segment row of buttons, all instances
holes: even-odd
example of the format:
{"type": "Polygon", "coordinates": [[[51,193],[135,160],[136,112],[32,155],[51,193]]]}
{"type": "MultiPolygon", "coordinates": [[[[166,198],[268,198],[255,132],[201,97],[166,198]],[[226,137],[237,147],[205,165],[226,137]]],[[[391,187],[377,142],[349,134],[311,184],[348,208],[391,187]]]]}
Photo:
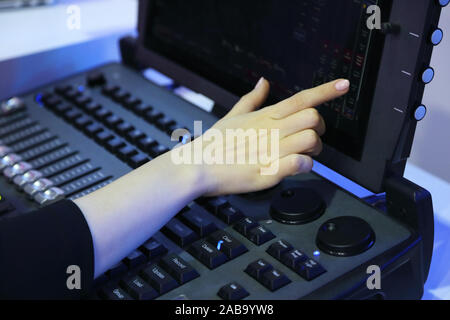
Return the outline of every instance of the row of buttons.
{"type": "Polygon", "coordinates": [[[159,144],[140,130],[136,129],[130,124],[100,105],[93,102],[91,98],[83,94],[69,86],[57,87],[55,91],[71,101],[86,112],[88,115],[67,105],[62,104],[62,100],[50,95],[45,95],[43,99],[44,103],[51,109],[81,130],[88,136],[92,138],[99,144],[103,146],[123,161],[129,164],[132,168],[136,168],[148,162],[151,158],[135,149],[132,145],[136,145],[147,153],[152,157],[156,157],[169,150],[159,144]],[[107,128],[111,129],[132,144],[129,144],[117,136],[107,128]]]}
{"type": "Polygon", "coordinates": [[[283,240],[279,240],[274,243],[267,248],[267,252],[276,259],[297,273],[303,278],[308,281],[310,281],[316,278],[327,271],[317,262],[309,257],[299,250],[295,249],[292,245],[287,242],[283,240]]]}
{"type": "MultiPolygon", "coordinates": [[[[127,109],[144,118],[150,124],[154,125],[162,131],[169,135],[174,131],[179,128],[177,122],[173,119],[165,115],[164,113],[157,110],[153,107],[148,105],[143,104],[142,100],[133,96],[128,92],[115,85],[103,85],[102,92],[105,96],[109,97],[127,109]]],[[[96,77],[104,77],[97,74],[96,77]]]]}
{"type": "Polygon", "coordinates": [[[167,254],[168,250],[160,243],[152,238],[143,245],[106,273],[109,278],[113,279],[139,267],[149,261],[149,264],[135,272],[129,273],[120,279],[119,285],[113,285],[109,284],[103,287],[99,294],[104,298],[118,300],[132,298],[140,300],[148,300],[153,299],[174,289],[198,277],[199,273],[188,263],[178,256],[172,253],[167,254]],[[159,258],[158,263],[152,262],[155,258],[159,258]]]}
{"type": "Polygon", "coordinates": [[[34,170],[32,165],[23,161],[21,156],[13,152],[9,147],[0,145],[0,171],[3,171],[3,174],[9,181],[14,183],[18,189],[23,191],[32,199],[42,205],[44,205],[64,198],[64,191],[56,187],[53,182],[47,179],[43,178],[43,175],[40,171],[34,170]]]}

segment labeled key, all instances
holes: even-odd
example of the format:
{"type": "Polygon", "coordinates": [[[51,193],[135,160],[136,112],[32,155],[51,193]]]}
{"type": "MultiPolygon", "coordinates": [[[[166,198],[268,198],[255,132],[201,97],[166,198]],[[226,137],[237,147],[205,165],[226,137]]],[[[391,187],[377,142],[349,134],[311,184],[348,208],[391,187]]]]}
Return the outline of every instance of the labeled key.
{"type": "Polygon", "coordinates": [[[224,286],[219,290],[218,295],[220,297],[225,300],[229,300],[234,301],[243,299],[249,295],[248,291],[244,289],[241,285],[236,282],[232,282],[224,286]]]}
{"type": "Polygon", "coordinates": [[[199,240],[191,245],[188,249],[188,252],[204,264],[210,269],[214,269],[225,263],[228,259],[226,255],[218,250],[215,246],[204,240],[199,240]]]}
{"type": "Polygon", "coordinates": [[[237,240],[230,234],[222,230],[218,230],[212,234],[208,239],[209,242],[217,247],[217,249],[221,251],[226,254],[228,258],[233,259],[239,256],[248,251],[248,250],[242,243],[237,240]]]}
{"type": "Polygon", "coordinates": [[[263,274],[273,269],[273,266],[271,265],[266,261],[262,259],[260,259],[248,265],[246,269],[245,268],[245,272],[255,279],[259,281],[261,278],[263,274]]]}
{"type": "Polygon", "coordinates": [[[120,284],[125,290],[128,293],[136,300],[151,300],[155,298],[159,295],[157,291],[149,285],[141,278],[138,276],[128,276],[120,280],[120,284]]]}
{"type": "Polygon", "coordinates": [[[177,280],[179,284],[183,284],[188,282],[198,277],[199,277],[199,273],[189,264],[184,260],[175,254],[169,254],[161,259],[159,263],[169,274],[177,280]]]}
{"type": "Polygon", "coordinates": [[[162,230],[162,232],[172,240],[178,244],[179,246],[184,247],[190,244],[199,238],[198,237],[193,230],[188,227],[176,218],[174,218],[168,222],[162,230]]]}
{"type": "Polygon", "coordinates": [[[275,238],[275,236],[271,231],[266,228],[262,226],[259,226],[250,230],[248,234],[247,238],[258,246],[263,244],[275,238]]]}
{"type": "Polygon", "coordinates": [[[279,240],[272,244],[271,244],[267,250],[267,254],[268,253],[275,258],[275,259],[280,260],[282,255],[287,252],[294,248],[288,242],[284,240],[279,240]]]}
{"type": "Polygon", "coordinates": [[[278,270],[274,269],[271,270],[263,274],[261,278],[261,283],[265,286],[271,291],[275,291],[286,285],[290,283],[291,281],[285,274],[278,270]]]}
{"type": "Polygon", "coordinates": [[[179,286],[178,285],[177,281],[169,275],[169,274],[156,264],[152,264],[141,271],[141,275],[151,286],[157,290],[159,294],[163,294],[168,292],[179,286]]]}
{"type": "Polygon", "coordinates": [[[204,209],[197,205],[195,205],[187,211],[181,214],[181,219],[198,234],[200,238],[205,237],[218,229],[212,218],[208,212],[204,209]]]}

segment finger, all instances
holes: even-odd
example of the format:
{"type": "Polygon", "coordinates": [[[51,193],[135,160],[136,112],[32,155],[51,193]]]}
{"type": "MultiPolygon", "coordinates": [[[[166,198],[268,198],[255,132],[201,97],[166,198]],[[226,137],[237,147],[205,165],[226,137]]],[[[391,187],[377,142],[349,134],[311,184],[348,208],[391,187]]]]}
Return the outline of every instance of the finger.
{"type": "Polygon", "coordinates": [[[322,142],[320,138],[317,133],[313,130],[306,130],[297,133],[285,138],[280,141],[280,152],[279,157],[284,157],[291,154],[304,154],[312,156],[316,156],[320,154],[322,150],[323,146],[322,142]]]}
{"type": "Polygon", "coordinates": [[[279,159],[274,162],[271,167],[274,169],[272,175],[268,175],[262,176],[266,179],[265,183],[266,187],[269,187],[276,184],[280,181],[286,177],[296,175],[302,173],[307,173],[311,171],[313,166],[313,161],[311,157],[306,155],[292,154],[285,157],[279,159]]]}
{"type": "Polygon", "coordinates": [[[309,108],[298,112],[286,118],[276,121],[279,122],[280,133],[281,137],[286,137],[291,135],[297,132],[302,131],[308,129],[312,129],[316,131],[319,136],[321,136],[325,133],[326,129],[325,123],[322,117],[318,111],[314,108],[309,108]]]}
{"type": "Polygon", "coordinates": [[[254,89],[249,93],[242,97],[239,101],[233,108],[224,118],[228,118],[234,116],[251,112],[261,107],[266,100],[269,94],[270,86],[269,82],[265,79],[261,78],[256,85],[254,89]]]}
{"type": "Polygon", "coordinates": [[[349,89],[350,83],[348,80],[340,79],[319,86],[317,87],[302,91],[291,97],[276,104],[273,109],[272,119],[281,119],[293,114],[304,109],[318,106],[328,101],[339,97],[347,93],[349,89]]]}

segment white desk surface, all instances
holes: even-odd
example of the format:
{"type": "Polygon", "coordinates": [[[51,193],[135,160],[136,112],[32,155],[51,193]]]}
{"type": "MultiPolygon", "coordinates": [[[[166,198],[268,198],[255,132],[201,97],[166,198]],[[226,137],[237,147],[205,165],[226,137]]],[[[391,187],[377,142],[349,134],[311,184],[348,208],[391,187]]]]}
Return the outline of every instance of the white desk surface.
{"type": "MultiPolygon", "coordinates": [[[[98,0],[80,1],[62,0],[55,6],[16,10],[6,10],[0,11],[0,36],[2,43],[0,50],[0,61],[84,42],[103,37],[116,33],[134,31],[137,19],[137,0],[98,0]],[[80,30],[69,30],[66,26],[67,8],[72,2],[80,6],[82,15],[82,25],[80,30]]],[[[433,201],[435,212],[435,243],[434,254],[429,278],[425,287],[424,299],[450,299],[450,272],[449,268],[450,254],[450,183],[413,164],[408,164],[405,175],[410,180],[429,190],[433,196],[433,201]]],[[[325,175],[335,182],[361,197],[370,194],[366,190],[318,165],[315,170],[325,175]]]]}

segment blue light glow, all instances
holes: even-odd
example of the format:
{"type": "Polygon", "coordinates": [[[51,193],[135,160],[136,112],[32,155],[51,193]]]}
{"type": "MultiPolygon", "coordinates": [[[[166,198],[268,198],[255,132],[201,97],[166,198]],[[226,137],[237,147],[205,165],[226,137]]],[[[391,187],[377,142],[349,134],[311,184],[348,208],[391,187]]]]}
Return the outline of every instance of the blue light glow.
{"type": "Polygon", "coordinates": [[[220,250],[221,246],[223,242],[224,241],[220,240],[217,245],[217,249],[220,250]]]}
{"type": "Polygon", "coordinates": [[[320,256],[320,252],[319,251],[315,251],[314,250],[313,255],[317,257],[318,256],[320,256]]]}
{"type": "Polygon", "coordinates": [[[83,92],[85,89],[85,87],[81,85],[78,87],[78,91],[83,92]]]}

